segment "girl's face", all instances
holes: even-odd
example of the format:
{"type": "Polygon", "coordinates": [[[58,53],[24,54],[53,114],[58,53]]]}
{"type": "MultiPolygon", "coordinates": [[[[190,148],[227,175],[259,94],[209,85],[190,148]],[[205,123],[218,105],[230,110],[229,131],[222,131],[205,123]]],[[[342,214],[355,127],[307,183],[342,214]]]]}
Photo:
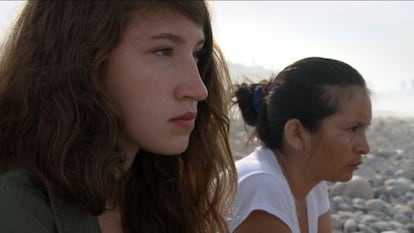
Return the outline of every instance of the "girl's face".
{"type": "Polygon", "coordinates": [[[313,151],[311,163],[316,176],[319,180],[338,181],[346,181],[352,178],[353,171],[357,169],[361,162],[361,155],[369,153],[369,147],[366,136],[366,130],[371,120],[371,102],[366,90],[360,87],[353,87],[345,91],[349,93],[349,98],[344,98],[339,112],[327,118],[324,122],[322,129],[314,137],[313,144],[317,148],[313,151]]]}
{"type": "Polygon", "coordinates": [[[197,64],[197,57],[204,45],[204,34],[201,26],[192,22],[183,15],[175,11],[167,9],[155,10],[151,13],[137,14],[131,18],[124,31],[117,46],[109,55],[105,84],[109,97],[111,98],[120,114],[123,134],[119,141],[119,145],[122,151],[126,152],[128,156],[134,156],[140,148],[154,153],[166,155],[175,155],[184,152],[188,145],[190,135],[194,127],[198,102],[206,99],[208,95],[207,89],[200,76],[197,64]]]}

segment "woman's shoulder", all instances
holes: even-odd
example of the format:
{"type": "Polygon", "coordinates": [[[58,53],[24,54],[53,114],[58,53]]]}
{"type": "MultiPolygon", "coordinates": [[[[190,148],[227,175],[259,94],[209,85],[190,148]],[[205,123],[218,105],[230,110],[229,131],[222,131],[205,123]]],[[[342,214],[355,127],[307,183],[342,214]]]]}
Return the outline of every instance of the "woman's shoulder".
{"type": "Polygon", "coordinates": [[[275,154],[269,149],[265,147],[261,146],[262,147],[257,147],[254,151],[243,158],[237,161],[236,162],[236,166],[238,173],[239,178],[260,174],[269,174],[273,176],[279,176],[280,174],[279,167],[277,163],[275,154]]]}

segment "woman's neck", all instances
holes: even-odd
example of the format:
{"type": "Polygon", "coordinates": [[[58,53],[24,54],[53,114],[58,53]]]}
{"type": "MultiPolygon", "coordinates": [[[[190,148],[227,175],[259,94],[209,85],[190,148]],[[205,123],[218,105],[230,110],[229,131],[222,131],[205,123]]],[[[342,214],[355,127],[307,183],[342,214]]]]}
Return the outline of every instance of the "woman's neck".
{"type": "Polygon", "coordinates": [[[285,177],[291,190],[292,194],[294,198],[297,202],[302,202],[305,200],[307,195],[317,182],[312,181],[312,177],[309,171],[308,163],[303,159],[301,159],[300,155],[296,155],[291,153],[287,154],[280,151],[275,151],[277,159],[283,174],[285,177]]]}

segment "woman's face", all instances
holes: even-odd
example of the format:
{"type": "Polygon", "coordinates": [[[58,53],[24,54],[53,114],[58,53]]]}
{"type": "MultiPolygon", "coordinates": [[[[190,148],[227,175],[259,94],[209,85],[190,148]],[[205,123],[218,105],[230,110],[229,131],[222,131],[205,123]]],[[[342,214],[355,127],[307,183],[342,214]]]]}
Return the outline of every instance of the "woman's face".
{"type": "Polygon", "coordinates": [[[348,94],[347,97],[342,99],[342,103],[340,107],[340,111],[326,119],[320,132],[314,136],[313,144],[316,148],[313,152],[311,161],[313,169],[317,177],[322,180],[335,181],[346,181],[352,178],[353,171],[357,169],[361,162],[361,155],[369,153],[369,147],[366,136],[366,130],[371,121],[371,102],[366,90],[360,87],[352,87],[345,91],[348,94]]]}
{"type": "Polygon", "coordinates": [[[206,99],[208,95],[207,89],[200,76],[197,64],[197,56],[203,47],[205,37],[201,26],[194,23],[178,12],[166,9],[157,10],[151,13],[136,14],[130,20],[121,36],[119,43],[109,56],[105,81],[107,92],[117,108],[121,116],[122,130],[123,134],[119,141],[120,149],[133,157],[140,148],[151,152],[166,155],[175,155],[184,152],[188,145],[190,135],[194,127],[197,110],[197,103],[206,99]]]}

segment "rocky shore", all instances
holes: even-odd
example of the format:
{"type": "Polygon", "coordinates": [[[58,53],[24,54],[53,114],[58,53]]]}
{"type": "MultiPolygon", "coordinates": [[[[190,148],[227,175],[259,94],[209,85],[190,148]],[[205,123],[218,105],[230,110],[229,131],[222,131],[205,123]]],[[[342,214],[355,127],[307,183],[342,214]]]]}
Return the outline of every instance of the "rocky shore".
{"type": "MultiPolygon", "coordinates": [[[[349,181],[344,183],[330,183],[331,211],[333,232],[338,233],[342,232],[347,233],[355,232],[370,233],[414,233],[414,118],[374,117],[367,134],[371,150],[369,154],[363,156],[363,163],[355,173],[353,178],[349,181]]],[[[235,159],[238,159],[252,151],[259,144],[253,138],[246,144],[252,129],[244,125],[236,111],[231,118],[230,140],[235,159]]]]}

